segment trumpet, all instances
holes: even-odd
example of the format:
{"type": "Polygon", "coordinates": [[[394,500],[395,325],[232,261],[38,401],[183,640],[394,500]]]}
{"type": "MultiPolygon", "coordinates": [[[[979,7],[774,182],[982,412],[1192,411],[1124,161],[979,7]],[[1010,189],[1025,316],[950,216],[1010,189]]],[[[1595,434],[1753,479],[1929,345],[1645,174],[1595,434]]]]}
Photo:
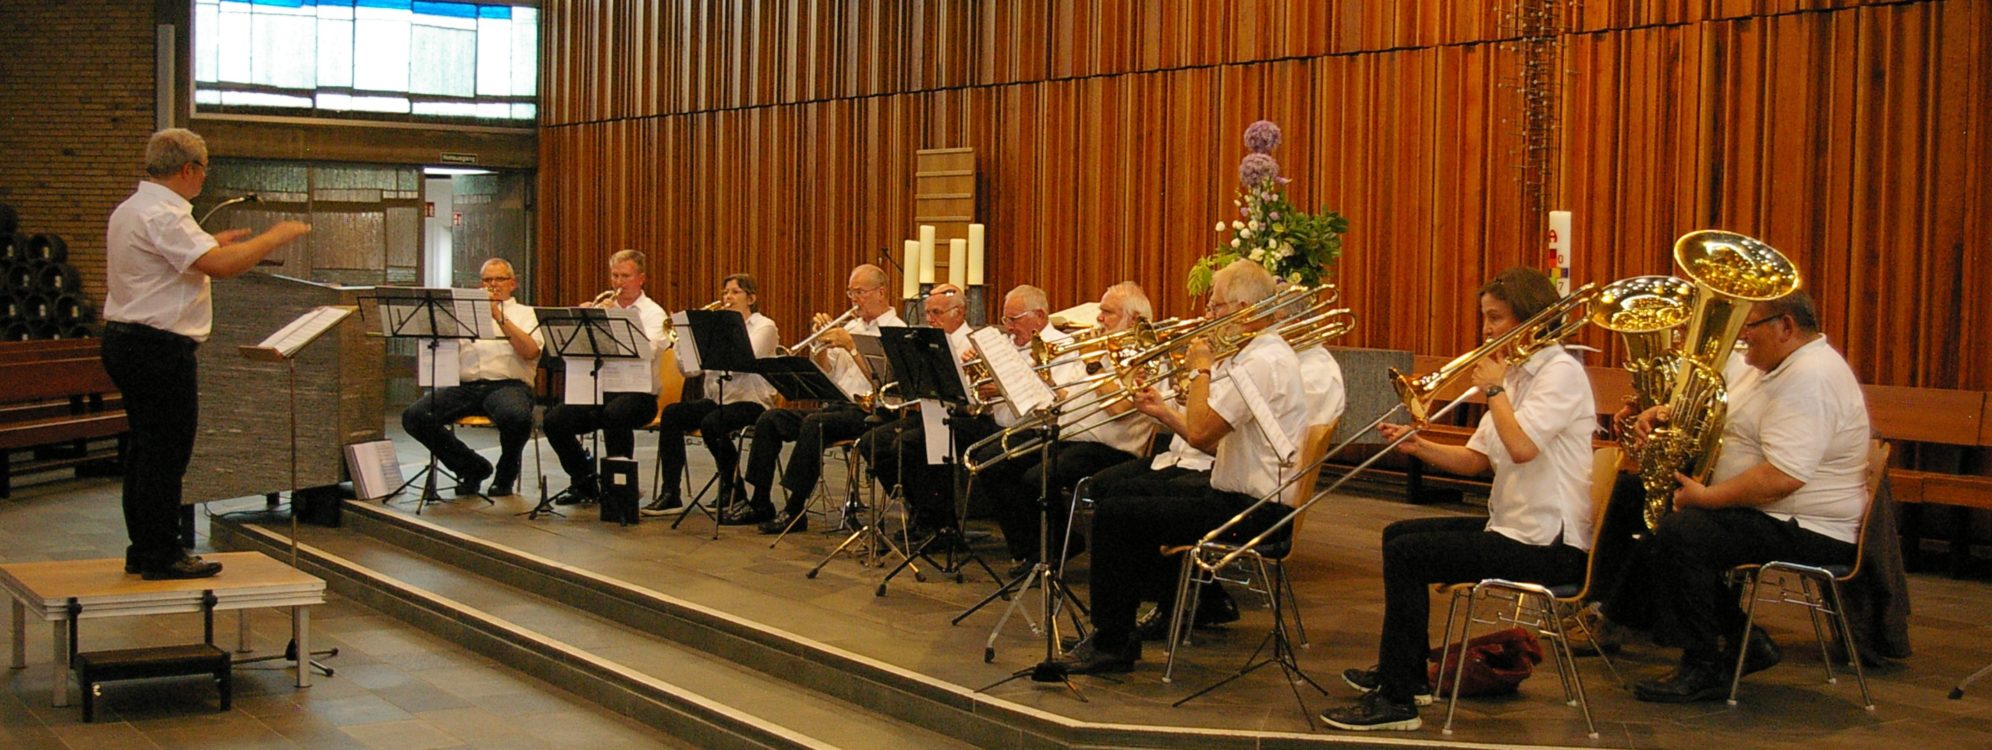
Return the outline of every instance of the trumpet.
{"type": "Polygon", "coordinates": [[[823,325],[815,328],[810,335],[790,347],[778,348],[777,353],[782,356],[793,356],[797,351],[810,350],[813,354],[813,346],[818,338],[831,329],[840,327],[858,315],[861,310],[861,306],[853,305],[850,309],[823,325]]]}
{"type": "Polygon", "coordinates": [[[594,297],[586,306],[593,307],[599,307],[610,300],[616,297],[621,291],[613,288],[604,291],[594,297]]]}
{"type": "MultiPolygon", "coordinates": [[[[679,338],[672,320],[667,316],[664,322],[664,330],[665,338],[674,345],[679,338]]],[[[712,301],[697,309],[704,311],[716,311],[725,308],[724,298],[712,301]]],[[[613,289],[608,293],[614,293],[613,289]]]]}

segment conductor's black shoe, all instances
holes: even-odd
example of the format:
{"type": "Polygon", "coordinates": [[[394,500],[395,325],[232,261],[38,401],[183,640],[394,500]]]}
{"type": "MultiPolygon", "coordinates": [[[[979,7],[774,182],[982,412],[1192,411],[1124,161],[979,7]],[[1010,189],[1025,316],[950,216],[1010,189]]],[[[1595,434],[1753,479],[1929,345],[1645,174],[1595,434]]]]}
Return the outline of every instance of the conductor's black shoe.
{"type": "Polygon", "coordinates": [[[741,509],[737,509],[720,515],[719,525],[755,525],[763,523],[775,518],[775,513],[772,507],[755,507],[751,506],[741,509]]]}
{"type": "Polygon", "coordinates": [[[149,567],[143,570],[141,574],[144,580],[169,580],[206,578],[215,575],[223,569],[220,563],[204,561],[194,557],[186,556],[167,564],[149,567]]]}
{"type": "Polygon", "coordinates": [[[1422,723],[1415,705],[1393,701],[1378,693],[1370,693],[1352,705],[1325,711],[1319,716],[1323,722],[1334,728],[1353,731],[1409,731],[1419,729],[1422,723]]]}
{"type": "MultiPolygon", "coordinates": [[[[127,555],[124,565],[124,573],[136,575],[142,573],[142,566],[134,557],[127,555]]],[[[185,556],[185,559],[190,559],[197,562],[202,561],[203,557],[196,555],[185,556]]]]}
{"type": "Polygon", "coordinates": [[[758,531],[762,534],[780,534],[790,529],[792,521],[794,531],[805,531],[808,527],[807,516],[798,517],[785,513],[758,524],[758,531]]]}
{"type": "MultiPolygon", "coordinates": [[[[1368,669],[1346,669],[1342,674],[1345,684],[1364,693],[1376,693],[1380,687],[1379,668],[1373,667],[1368,669]]],[[[1434,701],[1434,691],[1429,682],[1422,682],[1412,690],[1412,701],[1417,706],[1431,705],[1434,701]]]]}
{"type": "Polygon", "coordinates": [[[1140,640],[1130,639],[1124,646],[1117,648],[1105,647],[1089,642],[1061,661],[1068,674],[1112,674],[1132,672],[1141,654],[1140,640]]]}
{"type": "Polygon", "coordinates": [[[1716,700],[1726,697],[1728,690],[1728,674],[1716,663],[1700,660],[1682,662],[1673,673],[1660,680],[1651,680],[1638,683],[1634,689],[1635,697],[1640,701],[1669,703],[1686,703],[1716,700]]]}

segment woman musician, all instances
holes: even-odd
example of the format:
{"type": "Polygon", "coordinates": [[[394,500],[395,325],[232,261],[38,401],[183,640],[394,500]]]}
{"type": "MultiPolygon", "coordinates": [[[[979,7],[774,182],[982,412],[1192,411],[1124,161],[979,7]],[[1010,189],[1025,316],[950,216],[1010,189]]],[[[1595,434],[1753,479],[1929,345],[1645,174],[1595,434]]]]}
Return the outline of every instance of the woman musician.
{"type": "MultiPolygon", "coordinates": [[[[1346,730],[1413,730],[1421,726],[1417,708],[1433,700],[1424,662],[1429,651],[1429,584],[1499,577],[1554,586],[1581,580],[1592,535],[1590,510],[1591,436],[1596,423],[1592,391],[1583,365],[1561,346],[1551,344],[1521,362],[1506,362],[1498,352],[1477,362],[1470,378],[1486,397],[1487,410],[1466,446],[1449,446],[1414,437],[1397,449],[1446,472],[1465,475],[1493,473],[1487,519],[1465,516],[1413,519],[1392,523],[1381,532],[1385,598],[1377,668],[1345,670],[1344,681],[1367,694],[1360,702],[1321,714],[1327,725],[1346,730]]],[[[1477,294],[1484,338],[1492,340],[1560,300],[1549,278],[1532,269],[1513,267],[1483,286],[1477,294]]],[[[1383,437],[1393,441],[1412,427],[1382,424],[1383,437]]]]}
{"type": "MultiPolygon", "coordinates": [[[[758,374],[705,370],[705,398],[666,405],[659,415],[660,481],[668,487],[660,489],[659,498],[644,510],[645,515],[664,515],[682,508],[677,478],[687,463],[683,437],[689,430],[698,429],[717,466],[719,489],[717,507],[723,507],[742,492],[736,480],[739,455],[732,441],[732,434],[750,425],[775,402],[776,391],[758,374]]],[[[751,274],[737,273],[723,277],[719,308],[742,316],[755,358],[773,357],[780,340],[776,323],[758,311],[758,287],[751,274]]]]}

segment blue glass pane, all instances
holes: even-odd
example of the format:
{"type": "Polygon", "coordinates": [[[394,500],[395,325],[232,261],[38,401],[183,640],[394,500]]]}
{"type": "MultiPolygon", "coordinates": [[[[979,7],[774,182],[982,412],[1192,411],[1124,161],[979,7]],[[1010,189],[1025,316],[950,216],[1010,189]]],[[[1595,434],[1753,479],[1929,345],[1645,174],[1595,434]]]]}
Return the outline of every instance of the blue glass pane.
{"type": "Polygon", "coordinates": [[[411,0],[356,0],[357,7],[373,8],[393,10],[408,10],[411,6],[411,0]]]}
{"type": "Polygon", "coordinates": [[[483,6],[478,9],[478,14],[480,18],[489,19],[510,19],[512,16],[512,8],[505,6],[483,6]]]}
{"type": "Polygon", "coordinates": [[[462,18],[476,18],[476,6],[465,3],[441,2],[436,2],[421,0],[414,0],[412,4],[412,11],[418,14],[462,18]]]}

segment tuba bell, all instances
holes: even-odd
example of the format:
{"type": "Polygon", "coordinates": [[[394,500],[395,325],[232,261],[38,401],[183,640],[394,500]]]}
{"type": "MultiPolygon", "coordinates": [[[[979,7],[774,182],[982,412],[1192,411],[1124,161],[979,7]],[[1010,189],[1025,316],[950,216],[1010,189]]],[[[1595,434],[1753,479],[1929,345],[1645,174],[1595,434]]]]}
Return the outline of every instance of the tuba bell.
{"type": "Polygon", "coordinates": [[[1666,402],[1668,422],[1655,428],[1630,454],[1639,462],[1645,498],[1644,519],[1651,530],[1672,507],[1676,471],[1704,482],[1720,454],[1728,401],[1723,370],[1753,304],[1778,299],[1798,289],[1802,283],[1794,265],[1781,253],[1759,240],[1740,234],[1716,230],[1698,230],[1679,237],[1674,246],[1674,259],[1696,288],[1686,320],[1688,327],[1676,350],[1666,402]]]}
{"type": "MultiPolygon", "coordinates": [[[[1670,396],[1678,350],[1677,329],[1687,321],[1697,290],[1692,283],[1675,277],[1654,275],[1633,277],[1612,282],[1601,289],[1591,305],[1590,320],[1595,325],[1620,334],[1627,347],[1626,369],[1630,372],[1635,399],[1630,412],[1635,415],[1666,402],[1670,396]]],[[[1629,422],[1616,425],[1617,434],[1624,437],[1631,428],[1629,422]]]]}

